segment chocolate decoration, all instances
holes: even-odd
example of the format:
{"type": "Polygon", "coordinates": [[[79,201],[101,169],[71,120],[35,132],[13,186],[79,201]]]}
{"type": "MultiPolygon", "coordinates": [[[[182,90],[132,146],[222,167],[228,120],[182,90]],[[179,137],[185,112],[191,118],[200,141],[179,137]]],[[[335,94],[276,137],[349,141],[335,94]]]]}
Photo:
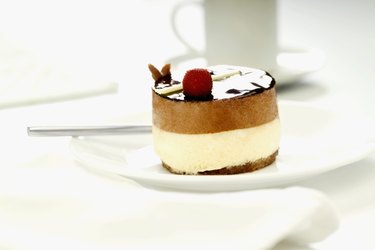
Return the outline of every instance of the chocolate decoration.
{"type": "MultiPolygon", "coordinates": [[[[183,92],[167,94],[168,95],[160,95],[165,98],[177,101],[206,101],[219,100],[237,97],[241,97],[247,95],[259,94],[266,90],[273,88],[275,84],[274,80],[267,72],[256,69],[242,67],[224,66],[219,66],[208,67],[211,75],[219,75],[232,70],[240,70],[241,74],[219,81],[214,81],[213,84],[212,97],[194,100],[184,95],[183,92]],[[234,82],[236,87],[232,87],[234,82]]],[[[155,83],[154,90],[167,88],[175,84],[180,84],[181,82],[177,80],[174,80],[170,77],[164,77],[155,83]]]]}

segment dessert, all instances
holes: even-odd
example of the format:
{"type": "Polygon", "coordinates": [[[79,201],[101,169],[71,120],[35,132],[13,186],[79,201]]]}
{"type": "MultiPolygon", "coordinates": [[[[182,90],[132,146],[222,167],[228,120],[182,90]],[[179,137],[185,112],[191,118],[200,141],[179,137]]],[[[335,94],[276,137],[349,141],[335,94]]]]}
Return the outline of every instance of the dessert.
{"type": "Polygon", "coordinates": [[[153,121],[153,133],[154,147],[162,162],[163,167],[173,173],[194,175],[215,174],[235,174],[253,171],[264,167],[274,162],[279,149],[280,133],[280,124],[276,99],[275,80],[267,72],[252,68],[227,65],[219,65],[206,68],[188,70],[182,80],[173,79],[170,70],[170,65],[166,64],[160,71],[151,64],[149,68],[155,81],[152,93],[153,121]]]}

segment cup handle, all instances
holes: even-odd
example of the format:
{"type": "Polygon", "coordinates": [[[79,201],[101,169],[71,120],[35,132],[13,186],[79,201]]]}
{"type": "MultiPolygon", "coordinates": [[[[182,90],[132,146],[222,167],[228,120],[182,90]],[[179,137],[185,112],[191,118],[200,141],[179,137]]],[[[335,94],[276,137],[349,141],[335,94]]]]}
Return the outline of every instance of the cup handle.
{"type": "Polygon", "coordinates": [[[177,27],[176,23],[177,17],[180,11],[185,7],[189,5],[194,4],[202,5],[203,4],[199,1],[182,1],[175,5],[175,6],[172,11],[170,23],[171,23],[171,27],[173,32],[179,41],[188,49],[189,53],[194,54],[199,54],[199,52],[195,49],[187,42],[185,41],[177,27]]]}

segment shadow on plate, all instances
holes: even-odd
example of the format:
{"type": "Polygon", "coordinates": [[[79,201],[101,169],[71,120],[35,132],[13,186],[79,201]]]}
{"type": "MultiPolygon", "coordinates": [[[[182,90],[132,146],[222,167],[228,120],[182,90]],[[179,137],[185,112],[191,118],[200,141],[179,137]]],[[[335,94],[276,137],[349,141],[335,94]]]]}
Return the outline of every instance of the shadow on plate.
{"type": "Polygon", "coordinates": [[[315,248],[311,248],[310,246],[303,245],[299,245],[291,243],[285,241],[278,244],[273,248],[270,250],[316,250],[315,248]]]}

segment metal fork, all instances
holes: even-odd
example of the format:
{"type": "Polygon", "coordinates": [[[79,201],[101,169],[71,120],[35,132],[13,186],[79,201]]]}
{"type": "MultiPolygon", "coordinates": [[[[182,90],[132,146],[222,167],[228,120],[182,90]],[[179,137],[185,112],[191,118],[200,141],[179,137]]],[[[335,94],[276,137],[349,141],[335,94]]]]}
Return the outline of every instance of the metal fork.
{"type": "Polygon", "coordinates": [[[27,128],[27,132],[29,136],[42,136],[46,137],[57,136],[90,136],[113,135],[138,134],[151,133],[152,129],[152,125],[110,125],[106,126],[36,126],[27,128]]]}

